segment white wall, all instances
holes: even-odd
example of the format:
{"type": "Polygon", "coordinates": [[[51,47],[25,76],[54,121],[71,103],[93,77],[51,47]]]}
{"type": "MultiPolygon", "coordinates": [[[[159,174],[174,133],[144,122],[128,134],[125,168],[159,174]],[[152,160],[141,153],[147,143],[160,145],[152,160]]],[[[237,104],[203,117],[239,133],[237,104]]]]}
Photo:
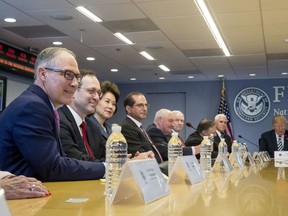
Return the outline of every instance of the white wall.
{"type": "Polygon", "coordinates": [[[6,106],[12,101],[26,89],[27,89],[28,86],[33,83],[33,79],[31,78],[27,78],[23,76],[11,74],[11,73],[4,72],[0,70],[0,75],[6,77],[7,79],[7,89],[6,102],[6,106]]]}

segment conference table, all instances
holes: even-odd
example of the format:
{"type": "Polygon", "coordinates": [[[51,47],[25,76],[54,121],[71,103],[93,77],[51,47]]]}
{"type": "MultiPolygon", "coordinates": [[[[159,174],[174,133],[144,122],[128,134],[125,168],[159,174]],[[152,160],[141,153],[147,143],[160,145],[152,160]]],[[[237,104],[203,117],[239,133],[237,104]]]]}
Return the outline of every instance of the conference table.
{"type": "Polygon", "coordinates": [[[140,193],[137,193],[133,196],[127,199],[122,200],[116,204],[110,205],[107,198],[103,194],[105,185],[100,180],[84,181],[54,182],[44,183],[52,193],[51,197],[16,200],[9,200],[8,203],[12,216],[28,216],[32,215],[51,216],[88,216],[105,215],[109,216],[120,215],[158,215],[194,215],[198,216],[209,215],[233,216],[242,215],[259,215],[263,216],[268,215],[288,215],[288,188],[287,181],[285,177],[286,168],[275,168],[273,161],[259,165],[249,166],[241,169],[233,170],[231,174],[214,172],[203,181],[199,183],[191,185],[188,181],[184,179],[176,183],[169,185],[170,193],[162,198],[147,204],[144,203],[140,193]],[[71,200],[80,202],[67,202],[71,200]]]}

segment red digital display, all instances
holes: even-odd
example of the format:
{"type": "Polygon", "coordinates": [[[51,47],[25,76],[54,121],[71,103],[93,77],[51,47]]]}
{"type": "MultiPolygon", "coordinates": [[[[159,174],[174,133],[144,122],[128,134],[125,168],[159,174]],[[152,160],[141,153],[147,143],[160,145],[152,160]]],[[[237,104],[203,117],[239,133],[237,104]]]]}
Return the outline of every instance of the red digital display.
{"type": "Polygon", "coordinates": [[[0,66],[4,66],[6,68],[11,72],[15,72],[16,71],[22,73],[20,72],[25,72],[25,75],[30,74],[34,74],[34,68],[36,60],[36,56],[25,52],[7,45],[1,42],[0,43],[0,66]]]}

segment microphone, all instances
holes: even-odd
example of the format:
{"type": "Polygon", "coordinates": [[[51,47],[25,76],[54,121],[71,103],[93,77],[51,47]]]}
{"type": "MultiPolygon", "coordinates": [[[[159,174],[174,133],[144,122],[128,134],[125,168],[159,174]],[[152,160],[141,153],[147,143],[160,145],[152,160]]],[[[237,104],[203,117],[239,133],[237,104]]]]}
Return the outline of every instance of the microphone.
{"type": "Polygon", "coordinates": [[[186,122],[186,126],[195,130],[198,130],[194,127],[192,126],[194,125],[190,124],[192,123],[186,122]]]}
{"type": "Polygon", "coordinates": [[[253,142],[245,138],[241,135],[238,135],[238,137],[248,142],[254,146],[258,148],[259,148],[259,146],[253,142]]]}

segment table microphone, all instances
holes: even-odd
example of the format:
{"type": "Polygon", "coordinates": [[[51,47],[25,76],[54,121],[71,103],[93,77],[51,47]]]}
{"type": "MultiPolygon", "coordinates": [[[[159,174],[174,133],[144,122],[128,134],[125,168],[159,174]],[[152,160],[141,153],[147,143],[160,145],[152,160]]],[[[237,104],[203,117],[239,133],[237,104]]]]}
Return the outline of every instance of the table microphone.
{"type": "Polygon", "coordinates": [[[186,121],[186,126],[195,130],[197,130],[191,123],[187,122],[186,121]]]}
{"type": "Polygon", "coordinates": [[[245,138],[241,135],[238,135],[238,137],[248,142],[254,146],[258,148],[259,148],[259,146],[253,142],[245,138]]]}

